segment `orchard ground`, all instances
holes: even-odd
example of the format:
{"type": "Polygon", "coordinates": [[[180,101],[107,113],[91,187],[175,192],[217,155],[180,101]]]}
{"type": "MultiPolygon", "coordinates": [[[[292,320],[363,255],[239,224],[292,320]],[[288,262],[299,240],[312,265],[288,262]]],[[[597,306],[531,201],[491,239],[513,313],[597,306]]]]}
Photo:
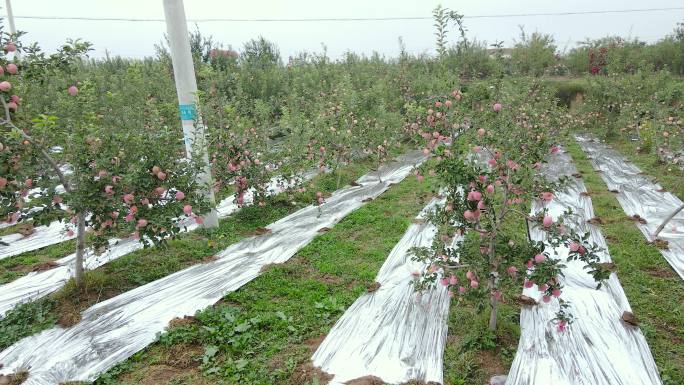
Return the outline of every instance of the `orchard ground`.
{"type": "MultiPolygon", "coordinates": [[[[544,212],[529,218],[529,204],[534,198],[553,199],[552,185],[538,179],[539,163],[560,144],[570,151],[587,187],[621,282],[639,320],[665,385],[684,384],[684,285],[655,247],[647,242],[589,164],[571,135],[588,132],[606,141],[679,198],[684,198],[682,161],[675,156],[684,149],[684,28],[654,45],[610,38],[597,40],[559,56],[552,37],[536,33],[522,39],[508,58],[490,54],[484,44],[461,35],[452,45],[438,35],[439,56],[362,57],[352,53],[335,62],[323,54],[303,54],[284,63],[276,46],[262,38],[248,42],[239,55],[215,55],[218,44],[197,31],[190,35],[203,121],[207,124],[207,146],[218,196],[234,195],[239,203],[250,188],[256,188],[256,203],[221,221],[218,229],[180,233],[174,218],[202,219],[196,215],[210,207],[194,180],[203,165],[185,162],[169,53],[162,44],[156,58],[88,60],[89,44],[74,41],[52,56],[21,44],[19,36],[2,35],[0,94],[6,108],[0,131],[0,217],[38,225],[58,218],[76,225],[82,213],[91,212],[81,245],[100,246],[111,236],[135,234],[156,243],[84,274],[81,284],[72,281],[52,295],[18,306],[0,321],[0,349],[55,325],[69,326],[79,322],[81,310],[190,266],[211,260],[217,252],[303,206],[320,202],[325,196],[404,151],[421,148],[433,158],[410,177],[321,234],[287,263],[266,268],[261,276],[195,316],[174,320],[157,342],[100,376],[96,384],[324,384],[329,378],[308,363],[313,351],[343,312],[361,293],[372,289],[377,270],[418,212],[440,189],[448,203],[429,219],[439,227],[439,242],[415,255],[428,261],[426,271],[407,277],[430,285],[437,271],[453,274],[464,287],[445,281],[454,296],[448,320],[449,334],[444,357],[444,385],[485,384],[492,375],[507,373],[518,346],[520,306],[514,299],[532,278],[547,289],[548,300],[563,295],[556,279],[560,269],[528,239],[526,221],[540,225],[596,268],[592,253],[544,212]],[[267,197],[262,187],[276,175],[297,176],[314,168],[332,170],[277,197],[267,197]],[[467,234],[461,256],[471,267],[463,270],[439,262],[447,254],[442,245],[455,235],[454,224],[467,234]],[[487,168],[477,169],[466,161],[475,154],[484,155],[492,148],[487,168]],[[72,166],[73,174],[59,176],[50,160],[72,166]],[[44,193],[27,204],[23,197],[36,186],[44,193]],[[74,187],[61,196],[56,185],[66,182],[74,187]],[[11,53],[15,48],[24,52],[19,61],[11,53]],[[479,223],[480,217],[492,219],[493,225],[479,223]],[[492,270],[505,280],[490,280],[492,270]],[[457,193],[466,185],[468,194],[457,193]]],[[[51,262],[75,251],[77,241],[67,241],[0,261],[0,285],[51,266],[51,262]]],[[[436,9],[435,22],[451,29],[463,20],[436,9]]],[[[568,313],[555,318],[561,333],[568,313]]],[[[17,230],[15,226],[0,230],[0,238],[17,230]]]]}

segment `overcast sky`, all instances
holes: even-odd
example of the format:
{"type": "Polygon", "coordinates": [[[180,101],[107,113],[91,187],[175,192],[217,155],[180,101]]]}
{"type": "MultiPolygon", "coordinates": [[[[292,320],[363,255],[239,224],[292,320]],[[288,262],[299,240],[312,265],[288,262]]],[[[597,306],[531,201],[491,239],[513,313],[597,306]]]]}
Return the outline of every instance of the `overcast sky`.
{"type": "MultiPolygon", "coordinates": [[[[575,0],[571,1],[549,0],[340,0],[336,1],[320,0],[185,0],[187,18],[286,18],[375,17],[429,16],[437,3],[466,15],[511,14],[683,7],[684,0],[575,0]]],[[[405,21],[298,22],[199,22],[200,31],[227,45],[239,48],[246,41],[260,35],[277,43],[284,58],[302,51],[321,51],[321,43],[325,44],[331,57],[335,58],[348,50],[369,54],[374,51],[393,57],[398,53],[398,36],[402,37],[409,53],[435,53],[432,20],[405,21]]],[[[519,25],[523,25],[527,32],[538,31],[553,34],[560,49],[572,46],[583,39],[615,35],[636,37],[651,42],[671,33],[678,22],[684,21],[684,10],[592,15],[543,16],[465,19],[470,36],[489,42],[503,40],[510,47],[519,33],[519,25]]],[[[89,21],[41,20],[16,18],[16,29],[28,32],[23,42],[38,42],[46,51],[51,51],[68,38],[80,38],[94,43],[95,50],[92,56],[101,57],[107,49],[111,54],[129,57],[154,56],[154,44],[161,40],[166,29],[164,22],[89,21]]],[[[11,0],[15,16],[48,16],[148,18],[159,19],[164,17],[162,0],[11,0]]],[[[451,40],[456,39],[456,33],[450,33],[451,40]]]]}

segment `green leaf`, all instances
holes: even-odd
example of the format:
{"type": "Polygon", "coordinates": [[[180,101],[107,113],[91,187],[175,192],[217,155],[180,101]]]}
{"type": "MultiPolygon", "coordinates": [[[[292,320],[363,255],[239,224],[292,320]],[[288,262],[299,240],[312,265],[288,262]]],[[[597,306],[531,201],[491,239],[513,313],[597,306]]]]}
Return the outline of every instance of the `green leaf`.
{"type": "Polygon", "coordinates": [[[234,328],[235,332],[240,333],[242,333],[250,329],[251,328],[251,324],[249,322],[245,322],[240,324],[234,328]]]}
{"type": "Polygon", "coordinates": [[[216,346],[212,345],[209,345],[204,348],[205,349],[204,354],[202,359],[204,364],[207,364],[216,354],[219,350],[220,349],[216,346]]]}

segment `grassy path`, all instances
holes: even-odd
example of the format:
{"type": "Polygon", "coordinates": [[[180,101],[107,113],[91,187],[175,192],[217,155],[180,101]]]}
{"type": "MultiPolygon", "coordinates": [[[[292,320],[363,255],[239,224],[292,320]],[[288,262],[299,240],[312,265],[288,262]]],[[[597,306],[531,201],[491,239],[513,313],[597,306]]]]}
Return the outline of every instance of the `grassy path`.
{"type": "MultiPolygon", "coordinates": [[[[348,306],[370,285],[388,253],[403,234],[411,220],[429,199],[430,186],[409,177],[372,202],[351,214],[327,233],[322,234],[285,264],[270,267],[262,276],[227,296],[217,305],[199,313],[195,317],[172,322],[169,332],[161,336],[158,342],[103,375],[95,384],[181,384],[312,385],[325,383],[326,377],[310,366],[308,359],[329,329],[348,306]]],[[[626,216],[576,144],[570,142],[568,147],[591,195],[596,213],[605,223],[601,226],[618,269],[618,274],[658,364],[665,385],[684,384],[684,286],[655,247],[647,244],[640,232],[626,216]]],[[[8,341],[52,325],[60,318],[78,311],[91,304],[203,260],[210,255],[293,210],[287,199],[277,199],[269,208],[250,208],[222,222],[219,231],[212,233],[196,232],[171,243],[166,251],[144,250],[89,273],[89,287],[81,294],[69,285],[54,296],[20,308],[10,322],[0,322],[0,346],[9,329],[16,333],[8,341]]],[[[488,313],[457,303],[452,304],[449,319],[449,338],[445,354],[445,385],[485,384],[491,375],[506,373],[514,356],[519,334],[519,304],[507,299],[519,294],[519,287],[504,288],[504,302],[500,309],[500,328],[495,334],[486,329],[488,313]]],[[[508,230],[510,236],[522,243],[525,239],[524,223],[512,223],[508,230]]],[[[321,190],[334,191],[336,178],[326,176],[315,181],[321,190]]],[[[345,175],[345,181],[366,171],[366,165],[345,175]]],[[[645,172],[654,171],[636,162],[645,172]]],[[[666,177],[659,181],[669,188],[666,177]]]]}
{"type": "Polygon", "coordinates": [[[648,342],[661,373],[662,379],[665,385],[684,384],[684,285],[679,277],[672,269],[655,246],[648,244],[631,219],[627,217],[613,194],[607,190],[606,186],[595,171],[577,143],[572,142],[566,147],[575,160],[579,173],[583,175],[585,185],[592,199],[596,215],[601,221],[600,227],[608,243],[610,253],[617,268],[617,274],[624,288],[633,310],[641,322],[640,326],[648,342]]]}
{"type": "MultiPolygon", "coordinates": [[[[52,295],[19,306],[7,313],[5,318],[0,321],[0,350],[22,338],[53,326],[58,323],[67,326],[79,321],[81,311],[97,303],[195,264],[206,262],[214,255],[232,244],[248,236],[254,235],[259,229],[314,201],[315,191],[331,192],[336,189],[337,175],[325,174],[314,178],[309,185],[307,193],[293,195],[281,194],[273,198],[270,204],[262,208],[250,206],[221,221],[218,230],[199,230],[183,235],[178,239],[170,241],[166,247],[143,249],[124,256],[94,270],[85,272],[85,286],[81,290],[69,283],[52,295]]],[[[371,162],[358,162],[342,170],[342,182],[350,182],[370,170],[371,162]]]]}
{"type": "MultiPolygon", "coordinates": [[[[495,375],[505,375],[509,369],[517,350],[520,333],[520,304],[513,299],[521,294],[522,288],[517,285],[501,285],[500,290],[503,294],[502,300],[498,306],[498,324],[496,332],[489,331],[488,326],[490,309],[487,305],[484,310],[466,302],[452,302],[448,322],[449,331],[444,360],[444,375],[445,385],[473,385],[488,384],[491,377],[495,375]]],[[[518,244],[528,242],[525,221],[514,216],[508,216],[508,223],[503,234],[518,244]]]]}
{"type": "MultiPolygon", "coordinates": [[[[325,382],[326,376],[308,365],[308,358],[339,315],[366,289],[389,251],[401,236],[409,221],[426,201],[426,197],[403,213],[404,226],[393,224],[392,218],[400,214],[395,202],[388,202],[383,213],[377,204],[394,199],[397,193],[416,182],[406,180],[379,199],[351,215],[328,233],[319,237],[287,264],[272,268],[265,275],[225,298],[223,302],[192,319],[176,321],[170,333],[163,335],[158,343],[114,369],[100,379],[98,384],[150,384],[160,380],[166,383],[208,384],[221,383],[312,385],[325,382]]],[[[632,222],[627,219],[617,203],[576,146],[569,147],[592,195],[597,215],[607,219],[602,227],[618,270],[619,276],[651,347],[666,385],[682,384],[684,364],[683,338],[684,290],[679,280],[655,248],[647,244],[632,222]]],[[[519,304],[505,299],[500,309],[500,328],[495,334],[486,329],[487,313],[458,303],[452,305],[449,320],[449,339],[445,353],[445,385],[485,384],[491,375],[506,373],[514,356],[519,334],[519,304]]],[[[525,238],[524,223],[511,223],[509,236],[522,242],[525,238]]],[[[519,287],[504,288],[504,299],[519,294],[519,287]]],[[[410,187],[404,194],[416,194],[410,187]]]]}
{"type": "Polygon", "coordinates": [[[50,268],[52,262],[72,253],[75,249],[75,240],[70,240],[58,244],[47,246],[47,247],[0,260],[0,285],[10,282],[27,274],[33,271],[38,271],[50,268]]]}
{"type": "MultiPolygon", "coordinates": [[[[660,370],[665,385],[684,384],[684,284],[655,247],[647,243],[641,233],[626,216],[614,196],[610,193],[577,144],[573,141],[568,147],[591,195],[596,214],[605,221],[601,228],[608,242],[610,253],[618,267],[618,275],[633,308],[641,320],[641,327],[647,339],[660,370]]],[[[504,300],[500,312],[500,328],[495,334],[487,329],[488,310],[478,314],[478,310],[458,303],[451,307],[449,322],[449,340],[445,354],[445,385],[486,384],[492,375],[507,373],[515,353],[519,336],[519,306],[508,299],[519,293],[519,288],[504,288],[504,300]]],[[[664,186],[683,195],[684,184],[678,179],[676,170],[667,171],[667,165],[656,162],[656,158],[638,154],[632,158],[646,172],[654,172],[664,186]]],[[[507,231],[517,241],[524,242],[524,223],[511,223],[507,231]]]]}
{"type": "Polygon", "coordinates": [[[640,168],[644,173],[653,177],[652,179],[663,186],[667,190],[678,196],[680,199],[684,200],[684,170],[679,169],[678,166],[663,162],[656,154],[639,152],[637,149],[637,144],[620,137],[609,140],[606,144],[618,151],[627,159],[640,168]]]}
{"type": "Polygon", "coordinates": [[[345,309],[370,285],[387,255],[402,236],[413,218],[431,198],[429,182],[420,183],[410,177],[401,183],[392,187],[380,197],[350,214],[332,229],[318,237],[285,264],[270,266],[263,275],[227,296],[215,306],[198,313],[195,317],[173,322],[169,332],[162,335],[158,342],[101,376],[96,384],[227,384],[264,385],[281,384],[296,385],[324,383],[325,376],[310,367],[309,359],[315,348],[345,309]]]}

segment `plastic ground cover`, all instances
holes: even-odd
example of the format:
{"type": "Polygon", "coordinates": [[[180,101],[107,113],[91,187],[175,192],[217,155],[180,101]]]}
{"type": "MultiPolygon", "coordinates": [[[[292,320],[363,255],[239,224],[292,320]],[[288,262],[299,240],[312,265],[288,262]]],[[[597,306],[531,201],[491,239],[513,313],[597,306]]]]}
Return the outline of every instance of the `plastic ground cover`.
{"type": "MultiPolygon", "coordinates": [[[[0,240],[9,245],[7,246],[0,246],[0,260],[28,252],[36,250],[76,238],[76,234],[68,235],[66,231],[64,222],[54,221],[47,225],[37,226],[31,234],[26,236],[20,233],[16,233],[0,236],[0,240]]],[[[9,227],[17,222],[5,224],[9,227]]],[[[121,240],[113,239],[114,242],[121,240]]],[[[221,202],[220,207],[225,202],[221,202]]],[[[230,204],[230,201],[225,204],[230,204]]]]}
{"type": "MultiPolygon", "coordinates": [[[[684,203],[672,193],[662,191],[662,186],[651,181],[633,164],[629,162],[619,153],[596,140],[585,136],[575,137],[582,148],[589,157],[591,162],[596,169],[600,170],[599,174],[610,190],[617,191],[616,197],[625,212],[629,216],[637,215],[647,222],[635,224],[649,241],[653,241],[653,234],[662,222],[684,203]]],[[[684,280],[684,211],[680,211],[665,227],[659,234],[658,238],[668,242],[668,249],[661,249],[660,252],[678,274],[684,280]]]]}
{"type": "MultiPolygon", "coordinates": [[[[662,385],[654,360],[646,341],[639,328],[624,323],[621,318],[624,311],[631,311],[627,298],[615,274],[611,275],[602,288],[596,291],[596,281],[584,270],[581,262],[568,262],[563,272],[562,282],[564,286],[561,298],[570,302],[570,311],[576,319],[564,332],[559,332],[552,321],[559,307],[558,301],[554,299],[545,304],[536,285],[528,289],[524,289],[523,294],[537,300],[540,305],[523,307],[521,314],[521,335],[517,352],[505,385],[662,385]]],[[[576,216],[570,224],[581,233],[590,232],[589,242],[598,244],[604,248],[602,256],[604,262],[610,261],[605,240],[598,228],[586,222],[594,216],[591,200],[587,195],[581,195],[586,189],[581,179],[572,178],[569,188],[555,197],[547,206],[552,217],[557,218],[565,209],[570,208],[576,216]]],[[[551,155],[543,171],[550,178],[573,175],[576,171],[569,155],[565,153],[551,155]]],[[[554,256],[551,247],[547,249],[553,257],[565,260],[568,254],[568,248],[563,246],[555,250],[559,254],[554,256]]],[[[543,233],[536,229],[532,229],[532,239],[543,240],[543,233]]],[[[541,203],[536,201],[531,212],[539,212],[542,208],[541,203]]]]}
{"type": "MultiPolygon", "coordinates": [[[[15,221],[6,221],[4,222],[0,222],[0,229],[1,229],[16,225],[17,224],[21,222],[15,221]]],[[[42,210],[43,208],[40,206],[36,206],[38,207],[34,207],[30,210],[33,212],[37,212],[42,210]]],[[[1,240],[1,236],[0,238],[1,240]]]]}
{"type": "Polygon", "coordinates": [[[416,380],[442,382],[443,353],[447,334],[447,319],[450,301],[446,288],[439,284],[435,289],[418,294],[414,291],[411,273],[425,268],[423,263],[412,261],[409,251],[412,247],[431,246],[437,229],[431,224],[419,221],[438,204],[443,203],[443,199],[433,199],[418,216],[418,222],[411,225],[391,252],[377,275],[376,280],[381,285],[375,292],[362,294],[347,310],[333,327],[312,357],[313,364],[334,377],[328,385],[341,385],[350,380],[371,375],[381,378],[386,383],[395,384],[416,380]]]}
{"type": "MultiPolygon", "coordinates": [[[[2,259],[47,246],[67,240],[76,238],[74,237],[66,237],[64,234],[64,226],[57,221],[53,221],[47,226],[37,226],[34,233],[29,236],[25,236],[21,234],[12,234],[4,236],[0,236],[0,241],[12,244],[9,246],[0,246],[0,259],[2,259]],[[42,237],[45,237],[44,242],[42,237]]],[[[41,189],[37,188],[29,190],[29,196],[23,200],[27,203],[30,202],[31,198],[41,194],[41,189]]],[[[0,229],[15,225],[20,222],[14,221],[4,222],[0,222],[0,229]]],[[[55,193],[62,194],[65,192],[63,185],[59,185],[55,189],[55,193]]],[[[61,170],[67,174],[69,170],[68,166],[63,166],[61,170]]],[[[30,211],[41,211],[43,207],[34,207],[30,211]]]]}
{"type": "MultiPolygon", "coordinates": [[[[0,285],[0,319],[10,310],[19,304],[43,297],[59,289],[73,276],[75,259],[75,253],[55,261],[56,266],[46,271],[30,273],[4,285],[0,285]]],[[[96,255],[91,248],[87,249],[84,259],[84,270],[90,270],[95,269],[113,260],[143,248],[143,246],[136,238],[110,239],[110,248],[100,255],[96,255]]],[[[218,218],[224,218],[234,213],[240,208],[235,201],[235,197],[231,196],[221,201],[217,208],[218,218]]],[[[271,195],[278,194],[294,184],[294,180],[290,181],[285,180],[281,177],[274,177],[265,190],[271,195]]],[[[199,227],[194,220],[187,218],[182,223],[186,231],[192,231],[199,227]]],[[[244,205],[252,204],[254,190],[250,188],[245,195],[244,205]]],[[[302,180],[310,180],[317,172],[311,172],[303,175],[302,180]]]]}
{"type": "Polygon", "coordinates": [[[0,246],[0,259],[3,259],[24,253],[69,240],[75,239],[76,235],[70,236],[66,234],[63,223],[55,221],[46,226],[37,226],[32,234],[25,236],[19,233],[10,234],[0,237],[1,240],[10,246],[0,246]]]}
{"type": "MultiPolygon", "coordinates": [[[[8,244],[8,246],[4,246],[0,244],[0,260],[28,252],[36,250],[76,238],[76,234],[70,236],[66,234],[65,223],[58,221],[54,221],[46,225],[35,227],[33,233],[27,236],[17,233],[0,236],[0,241],[8,244]]],[[[234,204],[232,198],[227,198],[218,205],[217,210],[226,209],[230,209],[234,204]]],[[[274,187],[281,181],[275,178],[271,182],[270,187],[274,187]]],[[[0,228],[14,225],[18,222],[11,222],[9,223],[3,223],[0,228]]],[[[114,238],[113,243],[120,240],[114,238]]],[[[38,211],[42,208],[36,207],[38,211]]],[[[306,175],[314,175],[310,173],[306,175]]]]}
{"type": "Polygon", "coordinates": [[[43,385],[74,381],[93,381],[103,372],[154,342],[158,333],[162,332],[172,319],[187,316],[214,304],[227,293],[235,290],[258,276],[261,268],[268,264],[285,262],[314,238],[322,227],[331,227],[347,215],[360,207],[367,198],[377,197],[394,184],[404,179],[416,165],[426,160],[421,151],[414,151],[381,168],[358,179],[359,186],[346,187],[335,192],[320,206],[308,206],[268,226],[270,233],[240,241],[218,254],[216,260],[205,264],[196,265],[97,304],[83,312],[81,322],[69,328],[56,327],[23,339],[0,353],[0,374],[9,374],[26,367],[30,373],[24,385],[43,385]]]}
{"type": "MultiPolygon", "coordinates": [[[[24,202],[27,203],[31,201],[31,197],[35,197],[36,195],[40,195],[42,190],[39,188],[35,188],[28,191],[28,196],[24,198],[24,202]]],[[[5,221],[0,223],[0,230],[7,227],[12,226],[18,223],[17,221],[5,221]]],[[[55,192],[58,194],[64,194],[65,190],[62,184],[55,186],[55,192]]],[[[70,166],[65,165],[60,167],[60,168],[65,175],[71,174],[70,166]]],[[[34,207],[31,211],[41,211],[43,207],[34,207]]]]}

